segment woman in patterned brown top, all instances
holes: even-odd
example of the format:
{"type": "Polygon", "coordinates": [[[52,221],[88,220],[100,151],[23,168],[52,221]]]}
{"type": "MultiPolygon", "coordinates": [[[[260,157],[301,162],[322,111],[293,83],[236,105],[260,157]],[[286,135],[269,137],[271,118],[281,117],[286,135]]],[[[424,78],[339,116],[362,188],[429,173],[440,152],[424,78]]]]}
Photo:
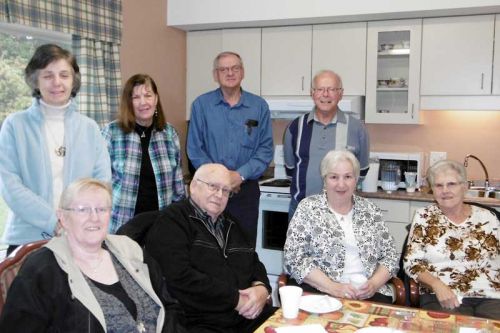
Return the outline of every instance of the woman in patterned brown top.
{"type": "Polygon", "coordinates": [[[414,216],[404,260],[405,270],[410,277],[420,282],[421,288],[420,304],[422,308],[452,312],[457,312],[468,315],[500,319],[500,258],[499,253],[500,223],[496,215],[485,209],[463,203],[467,189],[465,168],[458,162],[446,160],[438,162],[429,168],[427,175],[429,184],[432,188],[436,202],[427,207],[419,209],[414,216]]]}

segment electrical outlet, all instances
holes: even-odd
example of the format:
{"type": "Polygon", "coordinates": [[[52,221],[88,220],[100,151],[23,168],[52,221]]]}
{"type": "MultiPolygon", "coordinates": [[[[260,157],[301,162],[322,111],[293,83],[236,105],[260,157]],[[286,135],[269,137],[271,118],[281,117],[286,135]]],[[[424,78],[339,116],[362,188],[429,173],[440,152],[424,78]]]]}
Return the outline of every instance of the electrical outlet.
{"type": "Polygon", "coordinates": [[[431,166],[437,162],[441,160],[443,160],[447,158],[447,153],[445,152],[430,152],[429,159],[429,166],[431,166]]]}

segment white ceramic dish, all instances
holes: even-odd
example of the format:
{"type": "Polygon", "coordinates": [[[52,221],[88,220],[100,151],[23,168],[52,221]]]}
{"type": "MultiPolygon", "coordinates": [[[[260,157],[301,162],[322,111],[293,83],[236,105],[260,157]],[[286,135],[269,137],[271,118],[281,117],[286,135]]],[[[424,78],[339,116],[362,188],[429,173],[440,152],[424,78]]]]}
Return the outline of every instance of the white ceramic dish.
{"type": "Polygon", "coordinates": [[[302,296],[300,301],[299,308],[308,312],[321,314],[322,313],[327,313],[336,311],[342,308],[342,303],[336,299],[332,297],[325,295],[305,295],[307,296],[302,296]]]}

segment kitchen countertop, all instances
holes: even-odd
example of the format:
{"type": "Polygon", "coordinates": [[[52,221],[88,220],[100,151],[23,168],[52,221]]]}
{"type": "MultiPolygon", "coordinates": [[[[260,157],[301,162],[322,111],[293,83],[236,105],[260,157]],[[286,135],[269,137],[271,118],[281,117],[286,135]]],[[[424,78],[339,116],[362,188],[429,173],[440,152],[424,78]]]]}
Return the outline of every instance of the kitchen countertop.
{"type": "MultiPolygon", "coordinates": [[[[369,198],[380,199],[398,200],[417,201],[430,202],[434,201],[433,195],[431,194],[418,191],[411,193],[409,193],[404,190],[400,190],[389,193],[380,189],[376,192],[366,192],[358,191],[357,194],[363,197],[369,198]]],[[[500,199],[489,198],[471,197],[466,197],[464,202],[474,202],[494,207],[500,207],[500,199]]]]}

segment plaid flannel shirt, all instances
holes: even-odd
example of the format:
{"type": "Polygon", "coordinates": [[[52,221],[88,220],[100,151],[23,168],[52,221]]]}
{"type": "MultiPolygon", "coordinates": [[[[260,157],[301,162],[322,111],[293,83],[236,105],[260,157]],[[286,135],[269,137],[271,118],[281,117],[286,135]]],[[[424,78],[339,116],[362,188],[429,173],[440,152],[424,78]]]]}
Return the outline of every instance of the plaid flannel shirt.
{"type": "MultiPolygon", "coordinates": [[[[107,143],[107,147],[110,154],[112,170],[113,204],[113,210],[109,229],[111,233],[115,233],[118,228],[134,216],[139,184],[142,153],[140,137],[135,131],[126,134],[122,131],[117,122],[113,121],[102,130],[103,135],[107,143]]],[[[149,153],[156,181],[159,209],[163,209],[173,201],[178,201],[185,196],[185,191],[181,163],[180,147],[178,135],[173,126],[167,123],[162,131],[153,130],[149,146],[149,153]]]]}

